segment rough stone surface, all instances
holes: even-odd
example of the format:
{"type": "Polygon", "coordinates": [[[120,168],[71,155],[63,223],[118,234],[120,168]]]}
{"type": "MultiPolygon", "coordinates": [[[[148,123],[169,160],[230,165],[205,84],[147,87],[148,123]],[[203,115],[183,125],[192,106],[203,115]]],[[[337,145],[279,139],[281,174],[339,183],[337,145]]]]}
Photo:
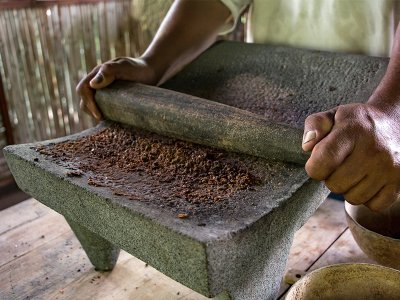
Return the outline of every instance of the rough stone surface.
{"type": "MultiPolygon", "coordinates": [[[[29,145],[7,146],[5,153],[9,165],[20,187],[37,199],[93,233],[145,261],[170,277],[209,297],[218,296],[222,299],[274,299],[282,276],[294,233],[315,210],[328,193],[320,183],[308,179],[302,167],[274,162],[260,161],[260,168],[271,174],[276,173],[267,184],[261,185],[257,191],[245,191],[233,200],[240,211],[244,206],[243,212],[233,217],[228,214],[210,216],[206,226],[199,226],[195,218],[179,219],[173,211],[166,208],[154,207],[147,202],[133,201],[114,194],[105,188],[88,185],[86,176],[70,177],[66,175],[67,169],[54,163],[33,149],[39,145],[29,145]],[[255,206],[248,206],[249,201],[255,202],[255,206]]],[[[267,46],[221,43],[208,51],[165,86],[205,98],[219,101],[260,114],[275,122],[282,122],[301,129],[306,114],[354,100],[365,100],[382,75],[388,60],[349,55],[342,55],[267,46]]],[[[42,143],[55,143],[95,133],[100,128],[94,128],[79,135],[42,143]]]]}
{"type": "MultiPolygon", "coordinates": [[[[211,215],[207,220],[201,219],[207,226],[198,226],[198,218],[179,219],[173,209],[155,207],[145,202],[131,200],[115,195],[110,189],[88,185],[86,176],[72,177],[67,176],[68,168],[57,165],[36,151],[37,144],[9,146],[5,150],[5,155],[19,186],[26,192],[63,215],[70,221],[77,223],[97,235],[146,262],[172,278],[205,295],[211,297],[227,291],[233,299],[273,299],[278,289],[294,233],[315,210],[327,194],[327,190],[319,183],[308,179],[302,167],[293,167],[289,172],[286,168],[284,180],[273,188],[274,183],[265,184],[255,191],[245,191],[236,199],[238,208],[245,208],[243,213],[231,218],[229,212],[225,215],[211,215]],[[255,201],[256,206],[248,205],[249,201],[255,201]]],[[[283,167],[278,163],[269,163],[271,168],[279,169],[283,167]]],[[[98,128],[81,134],[94,133],[98,128]]],[[[64,139],[44,143],[59,143],[64,139]]],[[[65,139],[78,138],[70,136],[65,139]]],[[[101,240],[95,236],[90,238],[101,240]]],[[[105,248],[101,243],[98,247],[105,248]]]]}
{"type": "Polygon", "coordinates": [[[121,249],[115,247],[114,245],[100,236],[87,229],[86,227],[82,226],[74,221],[67,219],[68,223],[80,242],[91,262],[95,267],[99,271],[109,271],[113,269],[117,261],[121,249]]]}
{"type": "Polygon", "coordinates": [[[216,101],[261,115],[271,121],[295,127],[302,128],[305,118],[312,113],[326,110],[341,104],[355,102],[366,102],[385,72],[389,59],[382,58],[317,51],[312,51],[287,47],[272,46],[256,44],[247,44],[236,42],[222,42],[215,45],[163,86],[163,87],[199,97],[216,101]]]}
{"type": "Polygon", "coordinates": [[[254,113],[216,102],[164,89],[130,82],[118,82],[106,88],[96,92],[96,102],[107,119],[145,129],[164,135],[188,141],[236,152],[243,153],[278,161],[292,162],[304,165],[309,156],[299,145],[301,145],[303,130],[282,124],[278,124],[254,113]]]}
{"type": "MultiPolygon", "coordinates": [[[[263,195],[280,193],[280,189],[287,176],[293,175],[297,167],[281,164],[272,164],[264,160],[251,156],[245,156],[212,148],[164,137],[137,129],[111,124],[100,129],[94,134],[65,142],[37,147],[37,151],[56,164],[66,168],[66,175],[84,177],[89,185],[107,188],[115,195],[146,204],[155,208],[164,208],[178,217],[184,215],[193,221],[197,221],[197,226],[209,226],[223,219],[232,221],[256,215],[263,195]]],[[[303,175],[293,177],[293,183],[305,179],[303,175]]]]}

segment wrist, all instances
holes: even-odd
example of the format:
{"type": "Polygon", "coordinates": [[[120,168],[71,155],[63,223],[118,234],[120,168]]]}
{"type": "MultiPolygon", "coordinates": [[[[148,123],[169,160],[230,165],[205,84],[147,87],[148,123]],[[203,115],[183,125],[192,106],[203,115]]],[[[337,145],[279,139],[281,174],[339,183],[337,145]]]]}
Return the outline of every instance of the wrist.
{"type": "Polygon", "coordinates": [[[148,69],[150,73],[150,75],[152,79],[153,85],[158,85],[167,72],[168,70],[168,65],[165,63],[159,60],[157,56],[146,55],[146,53],[139,58],[140,59],[141,59],[148,69]]]}
{"type": "Polygon", "coordinates": [[[383,81],[381,83],[369,99],[366,104],[371,106],[388,115],[400,116],[400,88],[392,86],[387,84],[383,84],[383,81]]]}

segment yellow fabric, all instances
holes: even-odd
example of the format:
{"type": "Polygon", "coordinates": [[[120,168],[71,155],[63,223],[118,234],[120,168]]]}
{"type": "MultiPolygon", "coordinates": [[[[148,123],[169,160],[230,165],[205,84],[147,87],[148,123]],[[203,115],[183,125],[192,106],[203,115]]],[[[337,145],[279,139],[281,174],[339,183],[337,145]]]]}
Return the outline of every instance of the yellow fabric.
{"type": "Polygon", "coordinates": [[[221,0],[228,8],[236,20],[245,7],[250,5],[247,33],[247,41],[251,42],[288,45],[313,49],[367,54],[377,56],[389,56],[395,30],[399,21],[400,11],[400,0],[252,0],[221,0]]]}

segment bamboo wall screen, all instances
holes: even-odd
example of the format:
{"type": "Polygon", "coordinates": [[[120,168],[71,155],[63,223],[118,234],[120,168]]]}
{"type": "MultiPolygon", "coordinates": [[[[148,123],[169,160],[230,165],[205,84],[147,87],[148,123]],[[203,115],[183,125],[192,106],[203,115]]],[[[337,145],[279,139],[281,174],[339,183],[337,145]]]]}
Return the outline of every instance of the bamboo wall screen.
{"type": "Polygon", "coordinates": [[[0,69],[7,101],[15,142],[20,143],[43,140],[80,131],[93,125],[93,121],[79,110],[79,101],[74,89],[79,80],[97,64],[118,56],[137,56],[142,52],[150,41],[173,0],[121,0],[119,1],[103,1],[95,3],[12,9],[0,10],[0,69]]]}

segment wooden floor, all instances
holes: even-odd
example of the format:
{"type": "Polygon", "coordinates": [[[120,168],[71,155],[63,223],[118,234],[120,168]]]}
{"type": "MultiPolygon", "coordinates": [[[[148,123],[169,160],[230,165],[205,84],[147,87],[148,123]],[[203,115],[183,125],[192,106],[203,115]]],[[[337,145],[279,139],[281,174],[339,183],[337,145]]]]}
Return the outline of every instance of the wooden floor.
{"type": "MultiPolygon", "coordinates": [[[[170,299],[201,300],[206,298],[172,280],[123,251],[114,270],[109,273],[96,272],[88,260],[75,237],[62,216],[33,199],[30,199],[0,212],[0,299],[8,300],[15,299],[141,299],[170,299]]],[[[332,264],[350,262],[372,262],[361,251],[355,243],[347,227],[342,202],[328,199],[296,234],[289,258],[287,271],[281,287],[280,296],[284,294],[290,286],[285,281],[290,282],[296,279],[296,275],[302,275],[315,269],[332,264]]]]}

